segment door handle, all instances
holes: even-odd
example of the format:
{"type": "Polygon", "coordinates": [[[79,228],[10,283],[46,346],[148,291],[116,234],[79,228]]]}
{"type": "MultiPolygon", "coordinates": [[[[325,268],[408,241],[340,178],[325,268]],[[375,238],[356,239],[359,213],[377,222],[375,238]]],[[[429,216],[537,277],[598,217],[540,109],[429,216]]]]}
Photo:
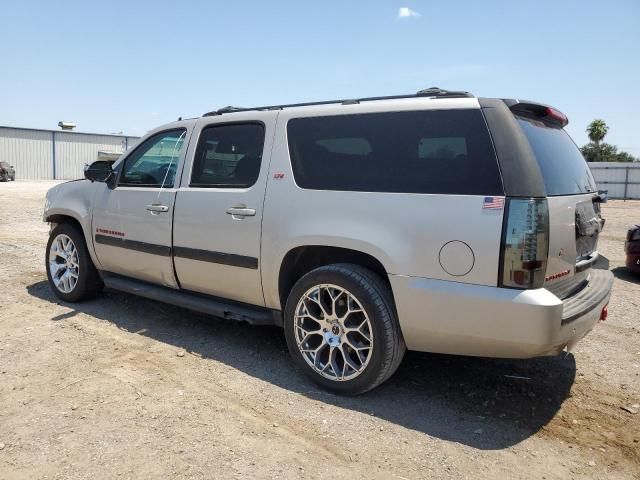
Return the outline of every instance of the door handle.
{"type": "Polygon", "coordinates": [[[235,217],[256,216],[256,209],[248,208],[243,204],[240,205],[237,205],[226,209],[226,213],[235,217]]]}
{"type": "Polygon", "coordinates": [[[169,211],[169,207],[165,205],[156,204],[146,205],[146,210],[147,210],[153,213],[162,213],[167,212],[169,211]]]}

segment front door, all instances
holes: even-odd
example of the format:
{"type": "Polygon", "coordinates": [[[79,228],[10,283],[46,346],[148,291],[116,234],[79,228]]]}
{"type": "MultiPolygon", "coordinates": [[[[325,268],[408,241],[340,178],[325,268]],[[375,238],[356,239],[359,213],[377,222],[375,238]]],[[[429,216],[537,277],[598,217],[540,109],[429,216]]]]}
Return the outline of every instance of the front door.
{"type": "Polygon", "coordinates": [[[268,161],[272,143],[277,112],[253,112],[244,116],[234,115],[234,123],[224,123],[224,118],[215,119],[208,117],[199,121],[194,130],[193,139],[188,158],[194,157],[192,165],[187,167],[177,195],[174,222],[174,264],[181,288],[256,305],[264,305],[259,266],[260,241],[262,214],[268,170],[268,161]]]}
{"type": "Polygon", "coordinates": [[[156,133],[145,140],[123,160],[123,164],[117,167],[119,173],[116,187],[112,189],[106,185],[98,191],[94,202],[93,229],[95,251],[102,270],[170,287],[178,288],[173,268],[171,253],[172,218],[176,195],[174,184],[176,174],[182,165],[187,135],[187,128],[177,128],[156,133]]]}

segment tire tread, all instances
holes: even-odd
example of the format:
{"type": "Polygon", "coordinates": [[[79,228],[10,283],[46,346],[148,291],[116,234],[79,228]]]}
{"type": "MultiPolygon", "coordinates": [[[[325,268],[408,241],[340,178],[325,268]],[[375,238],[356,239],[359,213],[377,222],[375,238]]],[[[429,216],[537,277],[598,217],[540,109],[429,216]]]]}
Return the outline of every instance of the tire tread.
{"type": "MultiPolygon", "coordinates": [[[[378,312],[382,312],[381,318],[371,318],[372,321],[378,321],[379,326],[383,331],[383,337],[386,343],[382,351],[384,356],[376,376],[364,385],[359,388],[342,393],[357,395],[364,393],[380,385],[393,375],[402,361],[407,347],[402,336],[393,299],[389,288],[379,276],[370,270],[355,264],[341,263],[323,266],[309,272],[299,279],[296,285],[307,280],[309,276],[328,275],[336,274],[349,279],[366,291],[369,301],[373,302],[378,312]]],[[[287,302],[286,313],[292,310],[291,302],[298,302],[291,294],[287,302]]]]}
{"type": "Polygon", "coordinates": [[[51,232],[47,247],[45,258],[45,266],[49,283],[53,291],[57,297],[64,301],[71,302],[78,302],[95,297],[104,287],[102,280],[92,260],[88,251],[83,233],[74,223],[65,222],[56,226],[51,232]],[[81,270],[79,279],[75,289],[67,294],[61,292],[56,288],[51,279],[48,264],[50,247],[53,239],[60,233],[68,235],[76,245],[81,270]]]}

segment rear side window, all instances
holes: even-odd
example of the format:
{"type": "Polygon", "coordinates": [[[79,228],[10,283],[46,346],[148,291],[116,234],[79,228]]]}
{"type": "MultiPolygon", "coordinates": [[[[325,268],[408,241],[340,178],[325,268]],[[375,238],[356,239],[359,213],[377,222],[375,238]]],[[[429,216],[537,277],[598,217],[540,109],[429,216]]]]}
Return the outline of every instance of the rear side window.
{"type": "Polygon", "coordinates": [[[264,128],[262,124],[254,123],[235,124],[206,127],[202,130],[195,155],[190,186],[195,187],[236,188],[251,187],[256,181],[259,174],[264,144],[264,128]]]}
{"type": "Polygon", "coordinates": [[[541,171],[545,185],[546,193],[551,196],[588,193],[596,191],[596,185],[588,166],[577,146],[563,129],[548,126],[537,120],[518,116],[517,119],[531,146],[541,171]]]}
{"type": "Polygon", "coordinates": [[[307,189],[409,193],[457,194],[472,195],[501,195],[503,191],[495,154],[481,112],[477,110],[435,110],[429,111],[394,112],[291,119],[288,124],[288,141],[294,175],[297,185],[307,189]]]}

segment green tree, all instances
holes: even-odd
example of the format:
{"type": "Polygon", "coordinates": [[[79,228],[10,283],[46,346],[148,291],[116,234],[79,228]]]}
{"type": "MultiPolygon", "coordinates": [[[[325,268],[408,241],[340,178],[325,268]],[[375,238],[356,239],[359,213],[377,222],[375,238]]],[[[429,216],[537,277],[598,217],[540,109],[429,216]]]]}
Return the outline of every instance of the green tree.
{"type": "Polygon", "coordinates": [[[580,149],[583,155],[588,162],[633,162],[638,160],[630,154],[626,152],[619,152],[617,146],[606,143],[597,144],[593,142],[591,142],[580,149]]]}
{"type": "Polygon", "coordinates": [[[629,162],[640,161],[639,159],[626,152],[621,151],[619,152],[617,146],[602,142],[609,130],[609,128],[603,119],[595,119],[586,127],[586,132],[591,142],[580,148],[583,155],[588,162],[629,162]]]}
{"type": "Polygon", "coordinates": [[[590,140],[597,146],[599,146],[601,141],[602,141],[608,132],[609,128],[604,120],[600,119],[595,119],[587,126],[586,132],[590,140]]]}
{"type": "Polygon", "coordinates": [[[640,159],[637,158],[633,156],[627,152],[622,151],[617,153],[614,161],[619,162],[631,162],[640,161],[640,159]]]}

